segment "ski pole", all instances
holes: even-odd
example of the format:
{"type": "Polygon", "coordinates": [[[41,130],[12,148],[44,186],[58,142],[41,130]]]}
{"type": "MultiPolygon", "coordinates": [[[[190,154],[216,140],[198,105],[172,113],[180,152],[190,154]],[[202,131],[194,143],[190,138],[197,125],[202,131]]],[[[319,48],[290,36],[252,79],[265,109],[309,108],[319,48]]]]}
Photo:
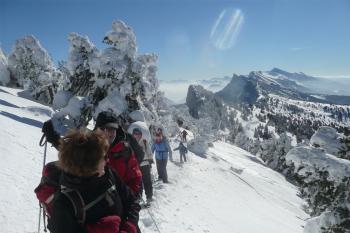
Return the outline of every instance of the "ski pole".
{"type": "Polygon", "coordinates": [[[39,209],[38,224],[38,233],[40,233],[41,218],[41,210],[42,208],[39,202],[39,209]]]}
{"type": "MultiPolygon", "coordinates": [[[[150,208],[146,208],[148,213],[150,216],[154,224],[155,225],[158,232],[161,233],[161,232],[154,218],[149,209],[150,208]]],[[[141,199],[144,205],[146,205],[146,203],[142,197],[141,199]]]]}
{"type": "MultiPolygon", "coordinates": [[[[47,146],[47,141],[44,133],[40,140],[39,144],[40,146],[44,146],[44,153],[43,164],[42,168],[43,170],[46,163],[47,146]]],[[[39,201],[39,211],[38,228],[38,233],[40,233],[41,221],[41,215],[42,207],[39,201]]],[[[43,215],[45,219],[45,214],[43,211],[43,215]]]]}

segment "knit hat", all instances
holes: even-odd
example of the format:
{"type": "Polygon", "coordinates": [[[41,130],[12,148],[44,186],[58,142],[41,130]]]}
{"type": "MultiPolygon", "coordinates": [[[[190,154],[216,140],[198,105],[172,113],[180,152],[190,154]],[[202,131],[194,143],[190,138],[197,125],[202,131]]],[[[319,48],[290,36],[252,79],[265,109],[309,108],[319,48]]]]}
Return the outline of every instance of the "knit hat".
{"type": "Polygon", "coordinates": [[[108,128],[106,127],[118,129],[118,127],[119,127],[117,118],[115,114],[111,112],[104,111],[99,113],[96,120],[95,129],[98,128],[108,128]]]}
{"type": "Polygon", "coordinates": [[[142,136],[142,131],[138,128],[134,128],[132,132],[134,134],[141,134],[142,136]]]}

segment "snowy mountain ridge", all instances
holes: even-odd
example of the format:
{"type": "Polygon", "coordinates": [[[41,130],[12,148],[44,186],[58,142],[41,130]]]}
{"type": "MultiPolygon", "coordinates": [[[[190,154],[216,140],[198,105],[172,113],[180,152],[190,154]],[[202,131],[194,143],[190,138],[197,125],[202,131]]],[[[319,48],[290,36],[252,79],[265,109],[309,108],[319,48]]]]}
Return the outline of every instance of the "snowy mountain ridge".
{"type": "Polygon", "coordinates": [[[295,73],[292,74],[284,71],[279,73],[275,71],[264,72],[260,71],[254,71],[247,75],[233,75],[231,82],[224,88],[216,93],[219,96],[228,102],[236,103],[241,102],[250,104],[254,104],[257,100],[258,96],[256,93],[260,95],[276,94],[287,98],[314,102],[334,104],[350,104],[350,96],[340,96],[325,94],[321,92],[318,92],[307,86],[303,83],[314,81],[317,79],[303,74],[302,75],[303,79],[297,79],[294,77],[300,75],[295,73]],[[239,98],[242,92],[246,96],[250,96],[249,101],[245,98],[239,98]],[[290,74],[289,77],[285,75],[290,74]],[[234,93],[238,91],[238,94],[234,93]]]}
{"type": "MultiPolygon", "coordinates": [[[[350,79],[328,78],[321,78],[308,75],[302,72],[291,73],[278,68],[274,68],[269,71],[253,71],[246,75],[240,75],[234,74],[230,77],[226,76],[222,78],[215,78],[199,80],[194,80],[190,79],[184,80],[160,80],[160,89],[166,94],[164,95],[179,104],[185,102],[185,97],[184,97],[189,85],[201,85],[206,89],[213,92],[218,92],[224,88],[230,82],[232,78],[240,77],[240,76],[252,79],[256,81],[260,79],[260,82],[267,84],[273,84],[281,89],[290,89],[293,91],[301,92],[304,100],[308,98],[317,102],[324,100],[329,102],[343,104],[350,103],[349,98],[345,98],[350,95],[350,79]]],[[[289,91],[287,94],[291,94],[289,91]]]]}

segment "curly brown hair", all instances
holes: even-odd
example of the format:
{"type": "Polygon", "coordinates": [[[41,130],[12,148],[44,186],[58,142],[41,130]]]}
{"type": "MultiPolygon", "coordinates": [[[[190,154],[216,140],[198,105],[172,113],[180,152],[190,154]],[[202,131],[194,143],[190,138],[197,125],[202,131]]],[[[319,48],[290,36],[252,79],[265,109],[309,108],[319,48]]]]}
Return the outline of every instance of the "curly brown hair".
{"type": "Polygon", "coordinates": [[[108,151],[109,145],[108,141],[104,133],[100,130],[90,131],[86,129],[80,129],[78,130],[73,130],[69,131],[67,135],[61,139],[60,143],[59,154],[59,165],[62,170],[73,175],[80,176],[90,176],[96,173],[97,167],[100,161],[105,155],[108,151]]]}

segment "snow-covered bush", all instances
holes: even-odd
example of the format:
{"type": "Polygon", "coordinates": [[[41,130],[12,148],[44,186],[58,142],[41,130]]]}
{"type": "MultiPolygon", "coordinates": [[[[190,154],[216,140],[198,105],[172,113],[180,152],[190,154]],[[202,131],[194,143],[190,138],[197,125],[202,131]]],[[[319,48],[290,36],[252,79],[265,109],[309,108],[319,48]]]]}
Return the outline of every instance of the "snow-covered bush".
{"type": "Polygon", "coordinates": [[[204,157],[206,156],[206,152],[208,151],[208,142],[205,138],[201,137],[198,137],[193,139],[189,141],[188,140],[187,146],[188,150],[195,154],[199,156],[204,157]]]}
{"type": "Polygon", "coordinates": [[[319,147],[323,148],[326,152],[333,155],[337,155],[340,150],[342,146],[340,140],[341,136],[342,137],[339,133],[338,134],[336,129],[330,127],[324,126],[322,126],[314,133],[310,140],[311,145],[315,147],[319,147]]]}
{"type": "Polygon", "coordinates": [[[341,148],[337,154],[338,157],[341,158],[345,159],[350,160],[350,136],[345,136],[341,138],[340,141],[342,145],[341,148]]]}
{"type": "Polygon", "coordinates": [[[95,82],[94,78],[98,72],[99,66],[100,65],[99,60],[100,52],[90,40],[87,36],[83,36],[76,33],[69,33],[68,40],[70,41],[69,56],[67,67],[70,73],[70,91],[75,95],[81,96],[85,96],[90,95],[94,93],[94,88],[93,86],[95,82]]]}
{"type": "Polygon", "coordinates": [[[8,58],[8,66],[11,74],[11,78],[13,78],[10,83],[30,91],[33,97],[45,103],[52,103],[54,94],[66,85],[66,77],[61,72],[54,68],[52,61],[47,52],[41,45],[39,41],[34,36],[30,35],[16,41],[14,48],[8,58]]]}
{"type": "Polygon", "coordinates": [[[127,104],[125,100],[117,90],[114,91],[109,93],[105,98],[98,102],[98,104],[94,111],[95,115],[94,118],[97,118],[97,116],[100,112],[105,111],[110,111],[114,112],[116,116],[118,116],[124,112],[126,109],[127,111],[127,104]]]}
{"type": "Polygon", "coordinates": [[[301,146],[290,150],[286,156],[287,165],[292,166],[294,170],[295,179],[301,187],[301,194],[308,202],[311,216],[319,216],[317,219],[310,222],[310,226],[305,228],[310,230],[315,229],[315,222],[319,223],[318,232],[349,232],[350,226],[350,192],[349,188],[350,182],[350,161],[338,158],[332,155],[324,153],[324,149],[301,146]]]}
{"type": "Polygon", "coordinates": [[[60,90],[62,91],[58,91],[54,96],[52,106],[54,110],[62,109],[63,108],[68,105],[69,100],[73,97],[72,93],[68,91],[66,91],[60,90]]]}
{"type": "Polygon", "coordinates": [[[286,175],[288,173],[288,166],[286,165],[285,156],[292,147],[292,138],[287,135],[287,133],[282,133],[279,138],[277,138],[273,137],[267,140],[260,142],[260,147],[258,153],[262,159],[269,167],[273,169],[281,172],[286,175]]]}
{"type": "Polygon", "coordinates": [[[7,58],[3,52],[1,48],[0,49],[0,85],[7,85],[10,81],[10,73],[8,69],[8,63],[7,58]]]}
{"type": "Polygon", "coordinates": [[[122,21],[118,20],[119,21],[114,21],[112,24],[112,30],[107,33],[106,34],[103,40],[104,43],[111,45],[119,51],[122,57],[127,56],[130,58],[134,58],[136,54],[137,47],[136,42],[136,38],[134,33],[133,30],[122,21]]]}
{"type": "Polygon", "coordinates": [[[64,135],[67,129],[77,128],[78,127],[86,124],[87,125],[85,122],[86,121],[85,116],[85,111],[87,111],[91,109],[91,101],[88,99],[90,98],[73,96],[69,101],[68,104],[53,115],[52,120],[54,124],[55,129],[62,135],[64,135]]]}
{"type": "Polygon", "coordinates": [[[341,211],[337,212],[325,211],[319,216],[312,218],[306,222],[304,229],[304,233],[321,233],[319,232],[326,233],[347,233],[350,231],[349,222],[341,221],[341,219],[343,219],[350,214],[347,210],[346,212],[341,211]],[[342,222],[341,226],[339,223],[342,222]]]}

